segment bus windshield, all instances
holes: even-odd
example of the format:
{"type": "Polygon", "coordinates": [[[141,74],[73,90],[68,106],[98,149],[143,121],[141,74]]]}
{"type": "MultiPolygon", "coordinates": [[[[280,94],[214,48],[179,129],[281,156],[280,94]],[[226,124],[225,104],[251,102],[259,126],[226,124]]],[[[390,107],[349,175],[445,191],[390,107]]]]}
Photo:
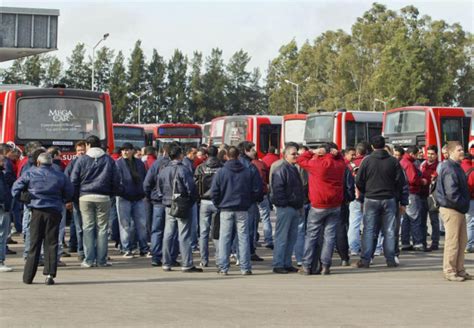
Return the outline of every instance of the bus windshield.
{"type": "Polygon", "coordinates": [[[141,148],[145,146],[145,136],[143,128],[137,127],[118,126],[114,126],[113,131],[114,129],[114,137],[116,146],[120,146],[127,142],[131,143],[133,146],[141,148]]]}
{"type": "Polygon", "coordinates": [[[318,115],[316,116],[308,116],[306,121],[305,132],[304,136],[306,141],[315,142],[333,142],[334,124],[334,116],[330,115],[318,115]]]}
{"type": "Polygon", "coordinates": [[[385,135],[403,134],[412,133],[425,133],[425,112],[419,110],[417,111],[400,111],[392,112],[387,114],[386,119],[384,130],[385,135]]]}
{"type": "Polygon", "coordinates": [[[228,119],[225,121],[224,138],[224,143],[230,146],[237,146],[241,142],[246,140],[248,125],[247,118],[242,118],[240,119],[228,119]]]}
{"type": "Polygon", "coordinates": [[[40,98],[23,98],[18,101],[17,110],[17,138],[23,140],[77,140],[84,139],[91,135],[95,135],[102,140],[106,139],[106,131],[104,105],[102,102],[94,100],[76,98],[58,97],[44,97],[40,98]]]}
{"type": "Polygon", "coordinates": [[[289,120],[284,122],[284,138],[285,143],[288,142],[295,142],[299,144],[303,143],[304,137],[305,128],[306,120],[289,120]]]}

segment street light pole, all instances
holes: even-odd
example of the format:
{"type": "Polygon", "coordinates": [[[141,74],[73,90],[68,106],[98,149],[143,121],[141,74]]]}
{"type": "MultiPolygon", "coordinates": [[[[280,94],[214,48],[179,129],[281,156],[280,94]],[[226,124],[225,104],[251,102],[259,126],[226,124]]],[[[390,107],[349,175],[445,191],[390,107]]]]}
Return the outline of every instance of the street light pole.
{"type": "Polygon", "coordinates": [[[378,102],[383,103],[384,107],[384,111],[387,111],[387,103],[396,99],[396,97],[394,97],[390,98],[390,99],[386,101],[375,98],[374,99],[374,104],[373,109],[375,112],[376,102],[378,102]]]}
{"type": "Polygon", "coordinates": [[[146,95],[151,91],[149,90],[147,90],[142,93],[143,94],[138,95],[133,92],[129,92],[128,96],[133,96],[137,98],[138,100],[138,109],[137,107],[138,113],[138,124],[140,124],[141,110],[141,98],[146,95]]]}
{"type": "Polygon", "coordinates": [[[95,65],[95,50],[100,43],[108,38],[109,34],[110,33],[107,33],[103,35],[103,36],[96,44],[93,48],[92,57],[92,67],[91,86],[91,90],[94,91],[94,85],[95,65]]]}
{"type": "Polygon", "coordinates": [[[293,82],[289,80],[285,79],[285,82],[288,84],[290,84],[296,87],[296,114],[300,113],[299,112],[299,84],[293,82]]]}

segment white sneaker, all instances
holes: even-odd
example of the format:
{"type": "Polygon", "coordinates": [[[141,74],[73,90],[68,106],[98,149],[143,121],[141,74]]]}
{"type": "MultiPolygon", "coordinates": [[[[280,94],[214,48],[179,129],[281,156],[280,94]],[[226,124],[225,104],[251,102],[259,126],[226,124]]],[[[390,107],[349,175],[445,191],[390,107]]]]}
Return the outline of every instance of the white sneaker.
{"type": "Polygon", "coordinates": [[[400,263],[398,256],[396,256],[394,257],[394,261],[398,266],[400,263]]]}
{"type": "Polygon", "coordinates": [[[134,254],[131,252],[125,252],[127,253],[123,254],[123,257],[126,258],[134,258],[134,254]]]}
{"type": "Polygon", "coordinates": [[[0,262],[0,272],[10,272],[14,270],[12,268],[7,266],[2,262],[0,262]]]}
{"type": "Polygon", "coordinates": [[[382,252],[378,250],[379,251],[375,251],[374,254],[374,256],[379,256],[383,253],[382,252]]]}
{"type": "Polygon", "coordinates": [[[240,264],[240,262],[237,258],[236,262],[236,266],[239,266],[240,264]]]}

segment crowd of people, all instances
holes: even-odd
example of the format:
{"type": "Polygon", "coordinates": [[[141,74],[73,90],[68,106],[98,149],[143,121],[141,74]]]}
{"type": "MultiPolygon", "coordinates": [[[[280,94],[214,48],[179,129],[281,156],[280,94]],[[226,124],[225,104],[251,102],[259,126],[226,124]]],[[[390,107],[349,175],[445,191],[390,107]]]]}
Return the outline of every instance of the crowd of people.
{"type": "Polygon", "coordinates": [[[4,263],[6,254],[14,253],[6,244],[16,242],[11,239],[12,228],[24,236],[24,283],[31,284],[40,265],[44,266],[45,284],[52,285],[63,256],[71,256],[64,247],[67,217],[72,217],[70,225],[69,252],[76,253],[83,269],[111,266],[108,250],[109,240],[113,240],[125,259],[141,256],[149,258],[152,265],[168,272],[179,266],[182,272],[203,272],[210,264],[209,241],[213,242],[218,275],[228,275],[232,260],[243,275],[252,275],[252,262],[264,260],[256,252],[259,241],[258,224],[263,224],[263,246],[273,251],[272,265],[274,274],[300,273],[330,275],[335,248],[343,266],[349,266],[351,257],[359,259],[351,264],[358,268],[369,268],[375,256],[384,255],[388,267],[398,267],[402,251],[430,252],[439,250],[440,235],[445,235],[443,269],[444,277],[450,281],[461,281],[473,279],[464,269],[464,253],[474,252],[474,147],[466,155],[460,142],[450,141],[442,150],[444,160],[438,163],[438,148],[428,145],[426,155],[415,146],[391,148],[382,136],[341,151],[335,143],[327,143],[313,149],[289,141],[280,157],[272,146],[261,160],[252,142],[244,141],[236,146],[183,146],[176,142],[164,144],[159,151],[152,147],[138,149],[126,142],[109,156],[102,148],[99,138],[91,136],[75,144],[76,156],[66,167],[61,159],[59,147],[44,148],[39,142],[31,142],[25,146],[25,153],[7,144],[0,144],[0,273],[13,270],[4,263]],[[271,224],[270,213],[274,208],[276,215],[275,227],[271,224]],[[197,251],[200,255],[199,265],[194,265],[193,255],[197,251]],[[428,217],[432,230],[428,234],[428,217]]]}

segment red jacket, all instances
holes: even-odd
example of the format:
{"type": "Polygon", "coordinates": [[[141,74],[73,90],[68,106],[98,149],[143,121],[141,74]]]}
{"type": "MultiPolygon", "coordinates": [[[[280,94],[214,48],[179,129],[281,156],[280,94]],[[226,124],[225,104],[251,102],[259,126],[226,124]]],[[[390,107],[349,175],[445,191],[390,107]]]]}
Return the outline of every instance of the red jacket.
{"type": "Polygon", "coordinates": [[[147,158],[145,162],[144,161],[145,167],[145,169],[148,171],[156,160],[157,158],[154,154],[150,154],[146,156],[148,157],[147,158]]]}
{"type": "Polygon", "coordinates": [[[279,160],[279,156],[276,155],[271,153],[267,153],[262,159],[262,161],[266,164],[269,169],[273,163],[278,160],[279,160]]]}
{"type": "MultiPolygon", "coordinates": [[[[473,171],[468,175],[467,179],[469,192],[470,192],[470,196],[471,200],[474,200],[474,171],[473,171]]],[[[466,173],[467,174],[470,169],[474,167],[472,164],[472,162],[470,159],[469,161],[463,160],[462,164],[461,165],[463,169],[466,173]]]]}
{"type": "Polygon", "coordinates": [[[18,178],[20,174],[23,166],[27,163],[29,158],[27,157],[29,156],[24,156],[22,159],[17,162],[17,176],[18,178]]]}
{"type": "Polygon", "coordinates": [[[110,157],[116,161],[121,158],[121,154],[112,153],[110,156],[112,156],[110,157]]]}
{"type": "Polygon", "coordinates": [[[323,156],[315,156],[309,151],[307,151],[299,156],[297,160],[298,165],[304,169],[309,173],[309,197],[312,207],[321,209],[340,207],[344,200],[344,177],[346,166],[343,159],[339,153],[335,158],[332,154],[327,154],[323,156]]]}
{"type": "Polygon", "coordinates": [[[430,164],[426,160],[421,163],[420,168],[421,173],[423,178],[427,180],[427,185],[421,186],[420,196],[424,197],[428,197],[429,195],[429,184],[431,183],[432,177],[433,176],[437,176],[437,172],[436,172],[438,164],[438,162],[436,159],[434,163],[430,164]]]}
{"type": "Polygon", "coordinates": [[[264,160],[258,160],[254,159],[251,163],[256,167],[262,179],[263,187],[263,193],[266,195],[268,193],[269,175],[269,167],[262,161],[264,160]]]}
{"type": "Polygon", "coordinates": [[[419,194],[421,190],[422,184],[422,178],[421,173],[416,167],[414,163],[415,159],[408,154],[404,154],[402,160],[401,158],[400,164],[405,171],[409,186],[409,194],[419,194]]]}

